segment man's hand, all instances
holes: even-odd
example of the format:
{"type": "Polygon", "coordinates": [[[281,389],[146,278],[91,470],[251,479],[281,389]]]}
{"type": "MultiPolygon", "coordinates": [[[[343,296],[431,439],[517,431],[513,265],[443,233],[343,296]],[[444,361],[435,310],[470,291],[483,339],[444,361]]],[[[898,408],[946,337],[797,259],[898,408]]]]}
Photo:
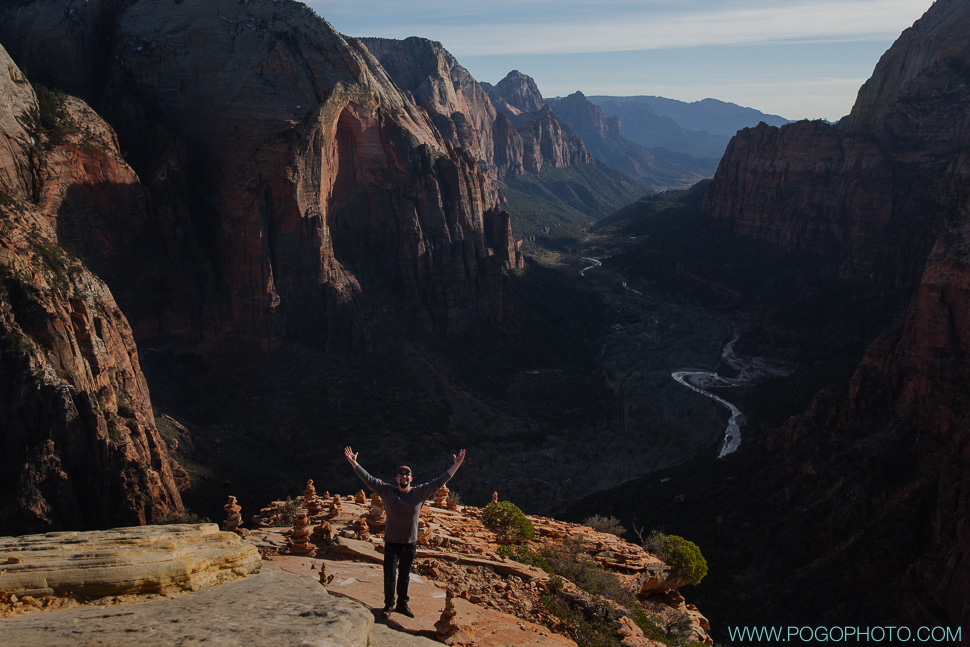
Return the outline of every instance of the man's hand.
{"type": "Polygon", "coordinates": [[[348,461],[352,467],[357,468],[357,459],[358,453],[353,452],[350,446],[346,446],[344,449],[344,453],[348,461]]]}
{"type": "Polygon", "coordinates": [[[453,455],[454,464],[454,468],[457,469],[462,463],[465,457],[466,453],[466,449],[461,449],[457,455],[453,455]]]}

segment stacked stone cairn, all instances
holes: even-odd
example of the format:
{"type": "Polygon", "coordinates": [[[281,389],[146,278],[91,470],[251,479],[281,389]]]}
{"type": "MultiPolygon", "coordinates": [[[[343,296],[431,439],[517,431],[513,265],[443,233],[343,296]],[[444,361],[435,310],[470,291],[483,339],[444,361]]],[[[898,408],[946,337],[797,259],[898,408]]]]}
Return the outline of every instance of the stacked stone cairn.
{"type": "Polygon", "coordinates": [[[242,526],[241,507],[237,503],[236,497],[229,495],[228,502],[224,507],[227,514],[227,518],[222,525],[222,530],[227,531],[234,532],[242,537],[246,537],[248,533],[242,526]]]}
{"type": "Polygon", "coordinates": [[[367,504],[367,496],[364,490],[362,488],[355,496],[355,503],[363,505],[367,504]]]}
{"type": "Polygon", "coordinates": [[[321,519],[319,524],[314,527],[309,539],[310,542],[318,546],[329,544],[333,538],[333,530],[329,523],[325,519],[321,519]]]}
{"type": "Polygon", "coordinates": [[[315,517],[321,513],[323,508],[322,502],[317,495],[312,479],[309,479],[303,494],[303,507],[305,507],[310,517],[315,517]]]}
{"type": "Polygon", "coordinates": [[[282,502],[273,502],[268,506],[260,509],[259,514],[253,516],[252,523],[258,528],[270,527],[275,525],[275,521],[279,513],[280,506],[278,505],[282,502]]]}
{"type": "Polygon", "coordinates": [[[368,540],[370,537],[369,527],[365,517],[362,517],[353,523],[353,527],[355,538],[361,540],[368,540]]]}
{"type": "Polygon", "coordinates": [[[329,510],[327,516],[332,519],[338,516],[342,511],[342,503],[339,495],[334,495],[329,503],[329,510]]]}
{"type": "Polygon", "coordinates": [[[291,554],[304,555],[308,554],[317,548],[309,542],[310,530],[310,522],[305,510],[301,509],[296,518],[292,529],[290,533],[290,545],[289,550],[291,554]]]}
{"type": "Polygon", "coordinates": [[[449,488],[443,484],[437,491],[434,496],[434,506],[440,508],[448,508],[448,498],[450,494],[449,488]]]}
{"type": "Polygon", "coordinates": [[[446,601],[445,606],[438,621],[434,625],[436,633],[439,639],[449,644],[465,644],[473,641],[474,637],[470,627],[460,625],[457,619],[457,611],[454,604],[454,593],[450,588],[446,590],[446,601]]]}
{"type": "Polygon", "coordinates": [[[321,585],[326,586],[334,579],[334,575],[329,575],[327,574],[325,562],[321,561],[320,564],[320,568],[319,581],[321,585]]]}
{"type": "Polygon", "coordinates": [[[386,524],[385,510],[382,498],[376,492],[372,494],[370,502],[371,506],[368,512],[365,516],[370,528],[375,532],[382,532],[386,524]]]}

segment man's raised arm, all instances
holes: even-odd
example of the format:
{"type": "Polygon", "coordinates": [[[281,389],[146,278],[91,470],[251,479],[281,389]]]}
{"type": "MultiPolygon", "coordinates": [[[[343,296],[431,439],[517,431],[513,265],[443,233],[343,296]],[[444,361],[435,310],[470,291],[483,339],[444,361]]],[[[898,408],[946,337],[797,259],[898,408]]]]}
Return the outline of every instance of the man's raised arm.
{"type": "Polygon", "coordinates": [[[349,445],[344,448],[344,453],[351,466],[356,469],[358,465],[357,460],[358,453],[354,453],[349,445]]]}
{"type": "Polygon", "coordinates": [[[373,491],[379,491],[383,483],[381,481],[370,474],[357,462],[358,453],[353,452],[350,446],[346,446],[343,453],[359,478],[373,491]]]}
{"type": "Polygon", "coordinates": [[[457,455],[453,455],[453,465],[448,468],[448,473],[453,477],[455,473],[464,460],[466,453],[465,448],[461,449],[457,455]]]}

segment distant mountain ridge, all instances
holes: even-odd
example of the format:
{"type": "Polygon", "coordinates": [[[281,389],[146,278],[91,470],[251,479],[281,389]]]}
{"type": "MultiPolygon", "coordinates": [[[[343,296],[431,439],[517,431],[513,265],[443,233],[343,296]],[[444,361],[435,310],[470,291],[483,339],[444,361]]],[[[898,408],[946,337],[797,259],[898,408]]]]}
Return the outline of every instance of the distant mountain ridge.
{"type": "Polygon", "coordinates": [[[615,167],[655,189],[684,188],[712,175],[716,168],[717,155],[700,158],[663,149],[649,149],[625,137],[621,119],[615,116],[609,117],[597,106],[591,102],[580,92],[576,92],[563,99],[546,100],[553,112],[578,133],[594,156],[615,167]]]}
{"type": "Polygon", "coordinates": [[[597,95],[586,97],[594,104],[600,107],[606,115],[618,117],[623,125],[624,133],[627,138],[647,148],[664,147],[674,151],[702,157],[721,157],[730,139],[740,130],[763,122],[773,126],[782,126],[790,121],[780,116],[767,114],[754,109],[710,98],[695,102],[687,102],[655,96],[630,96],[626,97],[597,95]]]}
{"type": "Polygon", "coordinates": [[[475,156],[479,167],[502,196],[506,207],[522,225],[515,230],[528,238],[547,235],[549,239],[575,238],[590,222],[635,199],[647,189],[645,185],[610,169],[601,168],[580,137],[550,110],[530,77],[513,70],[499,85],[480,84],[439,42],[417,37],[403,39],[365,38],[358,41],[374,55],[396,84],[425,110],[445,140],[475,156]]]}

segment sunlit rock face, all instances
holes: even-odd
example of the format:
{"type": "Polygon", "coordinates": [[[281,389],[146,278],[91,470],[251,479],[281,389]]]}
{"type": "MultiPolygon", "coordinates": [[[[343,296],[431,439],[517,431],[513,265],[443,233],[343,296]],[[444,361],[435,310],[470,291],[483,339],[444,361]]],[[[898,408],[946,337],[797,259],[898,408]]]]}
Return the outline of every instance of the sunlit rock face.
{"type": "Polygon", "coordinates": [[[939,0],[881,59],[871,79],[862,88],[852,113],[837,125],[806,121],[777,129],[763,126],[742,131],[731,143],[704,202],[707,215],[731,222],[735,232],[789,249],[839,260],[841,280],[872,289],[905,288],[913,298],[899,322],[870,344],[847,389],[821,392],[804,415],[791,420],[768,444],[794,476],[783,495],[823,511],[817,536],[819,570],[851,563],[856,574],[845,576],[863,590],[878,591],[882,601],[892,600],[913,618],[934,617],[958,626],[970,620],[967,583],[970,579],[970,514],[967,471],[970,413],[968,354],[970,350],[970,107],[970,6],[957,0],[939,0]]]}
{"type": "Polygon", "coordinates": [[[479,84],[439,42],[414,37],[403,40],[368,38],[360,40],[378,59],[397,84],[414,98],[418,105],[426,110],[439,130],[447,140],[466,149],[482,162],[490,178],[502,180],[528,173],[538,173],[546,168],[560,168],[594,163],[582,141],[548,110],[534,82],[530,77],[514,71],[495,87],[479,84]]]}
{"type": "Polygon", "coordinates": [[[731,222],[737,233],[769,241],[791,250],[842,258],[842,279],[865,285],[893,284],[915,287],[928,253],[963,203],[968,165],[968,90],[964,68],[968,47],[961,31],[966,25],[966,8],[955,2],[938,2],[922,20],[906,31],[880,61],[871,79],[863,86],[851,114],[838,124],[805,121],[778,128],[763,125],[742,131],[731,141],[705,200],[706,213],[731,222]]]}
{"type": "Polygon", "coordinates": [[[398,89],[371,53],[357,41],[345,39],[304,5],[287,1],[184,0],[180,2],[32,2],[0,6],[0,39],[11,53],[0,90],[3,298],[2,418],[3,532],[142,524],[183,510],[179,492],[189,481],[157,432],[141,364],[147,352],[163,358],[200,356],[217,364],[223,348],[272,349],[289,338],[320,348],[367,350],[392,341],[400,330],[446,336],[505,316],[506,270],[522,264],[508,214],[499,209],[497,192],[473,151],[442,136],[426,112],[398,89]],[[64,132],[28,132],[22,116],[37,105],[27,80],[82,97],[62,96],[64,132]]]}
{"type": "MultiPolygon", "coordinates": [[[[100,248],[110,247],[125,232],[124,217],[102,229],[104,238],[83,230],[92,220],[64,222],[59,217],[66,202],[91,205],[103,200],[138,204],[139,192],[114,194],[114,187],[132,185],[138,179],[120,155],[113,131],[83,101],[65,97],[58,123],[65,131],[57,136],[37,129],[38,104],[31,86],[6,52],[0,50],[0,177],[0,403],[0,535],[41,530],[139,524],[183,511],[178,486],[188,486],[188,478],[171,456],[156,427],[148,391],[130,326],[105,283],[59,244],[72,227],[82,230],[75,240],[100,248]]],[[[138,212],[129,215],[137,224],[138,212]]]]}
{"type": "Polygon", "coordinates": [[[426,113],[398,89],[371,53],[356,40],[344,38],[306,7],[296,2],[187,0],[178,3],[106,3],[80,5],[67,12],[67,3],[34,3],[5,13],[2,37],[16,59],[40,80],[84,96],[116,127],[142,182],[150,188],[147,207],[154,219],[155,254],[130,251],[128,261],[160,288],[152,304],[145,304],[144,289],[121,278],[116,290],[123,305],[133,303],[132,324],[142,338],[188,340],[197,349],[228,339],[269,348],[290,337],[321,345],[373,345],[379,312],[405,313],[403,323],[450,334],[478,321],[502,318],[501,288],[504,267],[490,245],[505,249],[511,242],[485,240],[484,215],[497,205],[497,193],[477,166],[476,150],[459,149],[441,135],[426,113]],[[63,57],[90,61],[58,66],[63,57]]]}

